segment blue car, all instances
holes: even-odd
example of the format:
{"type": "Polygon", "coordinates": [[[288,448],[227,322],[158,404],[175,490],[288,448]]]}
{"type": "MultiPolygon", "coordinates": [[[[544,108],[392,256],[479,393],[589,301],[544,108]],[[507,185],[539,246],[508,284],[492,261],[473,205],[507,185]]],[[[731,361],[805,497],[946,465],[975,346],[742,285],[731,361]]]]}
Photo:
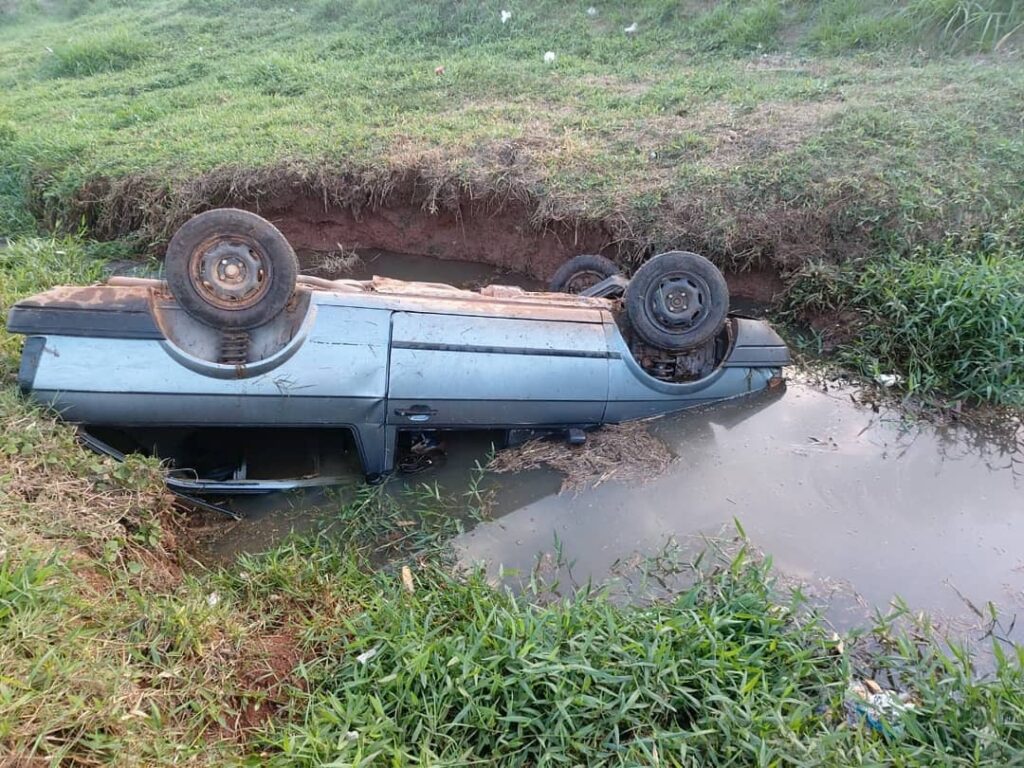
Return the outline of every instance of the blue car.
{"type": "MultiPolygon", "coordinates": [[[[112,278],[102,285],[57,288],[20,301],[8,313],[8,330],[26,336],[18,380],[23,392],[91,431],[173,430],[176,434],[213,429],[337,430],[351,435],[365,474],[373,480],[394,470],[400,438],[449,430],[480,429],[581,434],[585,428],[661,414],[751,394],[775,385],[790,360],[784,341],[764,322],[729,313],[725,281],[712,263],[693,253],[671,252],[650,258],[627,280],[610,261],[590,255],[569,261],[555,277],[551,292],[529,292],[501,285],[470,291],[439,284],[384,279],[331,281],[299,276],[294,251],[276,228],[253,213],[217,208],[191,219],[174,235],[165,258],[166,279],[112,278]]],[[[297,478],[253,481],[236,465],[228,476],[193,478],[196,490],[258,490],[302,484],[297,478]]]]}

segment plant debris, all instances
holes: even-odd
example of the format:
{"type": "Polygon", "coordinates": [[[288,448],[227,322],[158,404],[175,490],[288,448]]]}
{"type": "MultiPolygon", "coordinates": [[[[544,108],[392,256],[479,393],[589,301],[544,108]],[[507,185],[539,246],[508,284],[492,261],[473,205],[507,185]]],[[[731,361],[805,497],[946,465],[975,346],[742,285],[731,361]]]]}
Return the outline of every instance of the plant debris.
{"type": "Polygon", "coordinates": [[[609,480],[624,482],[645,482],[660,476],[675,459],[664,442],[650,434],[645,420],[623,424],[610,425],[588,432],[586,442],[579,446],[545,438],[536,439],[498,453],[488,466],[489,470],[499,473],[516,472],[548,466],[564,474],[561,491],[572,490],[578,492],[589,486],[596,487],[609,480]]]}

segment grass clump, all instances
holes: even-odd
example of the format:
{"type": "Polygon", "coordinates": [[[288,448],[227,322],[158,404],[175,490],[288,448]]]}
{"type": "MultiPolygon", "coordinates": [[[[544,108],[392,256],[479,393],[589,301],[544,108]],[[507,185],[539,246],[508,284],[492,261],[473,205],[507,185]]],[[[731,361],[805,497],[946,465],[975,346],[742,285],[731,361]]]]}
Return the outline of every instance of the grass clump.
{"type": "Polygon", "coordinates": [[[358,613],[321,638],[327,654],[310,675],[311,694],[304,719],[275,737],[279,765],[359,764],[371,760],[382,764],[637,765],[711,758],[745,764],[790,751],[785,743],[821,733],[823,720],[814,712],[821,702],[838,696],[843,676],[824,631],[798,627],[791,612],[770,602],[761,571],[749,571],[737,560],[728,575],[690,591],[673,603],[641,608],[619,608],[602,596],[581,595],[563,604],[541,608],[491,589],[477,576],[461,582],[436,572],[422,572],[414,594],[403,594],[386,585],[358,613]]]}
{"type": "Polygon", "coordinates": [[[124,70],[148,58],[151,53],[151,46],[143,39],[137,35],[122,29],[83,37],[53,48],[52,58],[49,63],[49,73],[55,77],[81,77],[124,70]]]}
{"type": "Polygon", "coordinates": [[[968,48],[978,50],[990,50],[998,48],[1024,28],[1024,4],[1018,0],[911,0],[906,7],[896,14],[906,16],[911,22],[914,31],[919,37],[931,33],[937,35],[941,43],[952,48],[968,48]]]}
{"type": "Polygon", "coordinates": [[[723,49],[740,53],[755,50],[770,50],[778,47],[778,34],[784,21],[783,12],[778,0],[763,0],[757,3],[737,2],[720,3],[708,14],[699,18],[697,25],[697,35],[707,49],[723,49]]]}
{"type": "Polygon", "coordinates": [[[812,46],[831,53],[860,49],[871,50],[901,48],[912,40],[923,50],[946,53],[991,51],[999,49],[1024,29],[1024,5],[1017,0],[904,0],[897,2],[870,0],[826,0],[819,3],[807,4],[806,10],[812,18],[807,37],[812,46]]]}
{"type": "Polygon", "coordinates": [[[913,252],[832,267],[817,265],[805,269],[798,275],[787,299],[791,311],[800,313],[848,314],[842,342],[835,350],[841,362],[871,376],[881,373],[902,373],[910,392],[1017,406],[1024,405],[1024,252],[1011,238],[950,238],[938,246],[922,247],[913,252]]]}
{"type": "Polygon", "coordinates": [[[271,96],[297,96],[306,92],[309,86],[308,81],[309,74],[304,72],[291,60],[283,57],[276,57],[259,62],[253,67],[247,82],[261,93],[271,96]]]}
{"type": "Polygon", "coordinates": [[[308,540],[244,562],[249,599],[265,600],[265,588],[300,583],[299,595],[330,593],[346,606],[337,622],[315,621],[308,633],[317,654],[301,670],[302,688],[274,725],[264,731],[257,743],[271,765],[681,765],[1008,765],[1021,756],[1022,725],[1013,713],[1024,701],[1020,652],[1008,655],[998,648],[995,672],[984,680],[975,679],[965,654],[940,652],[935,640],[920,634],[914,641],[892,629],[891,617],[879,622],[871,634],[886,651],[871,657],[872,670],[882,680],[889,674],[911,693],[912,708],[886,721],[887,738],[848,715],[843,703],[850,680],[871,674],[797,602],[783,604],[772,591],[769,565],[751,560],[745,552],[707,573],[674,600],[643,606],[622,606],[601,593],[580,594],[555,604],[539,605],[530,592],[518,598],[492,588],[478,575],[457,578],[428,566],[416,570],[411,582],[394,574],[362,576],[342,551],[308,540]],[[340,573],[333,581],[314,574],[340,573]]]}

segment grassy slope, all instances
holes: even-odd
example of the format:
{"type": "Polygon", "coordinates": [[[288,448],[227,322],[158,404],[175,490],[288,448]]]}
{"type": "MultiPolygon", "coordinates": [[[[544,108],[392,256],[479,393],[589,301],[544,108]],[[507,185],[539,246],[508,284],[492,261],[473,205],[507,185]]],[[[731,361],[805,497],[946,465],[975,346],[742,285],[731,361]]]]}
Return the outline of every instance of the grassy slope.
{"type": "MultiPolygon", "coordinates": [[[[993,217],[1019,203],[1024,160],[1019,104],[1024,100],[1024,70],[1014,55],[942,55],[954,41],[936,38],[921,12],[892,15],[888,3],[731,2],[709,11],[703,3],[602,4],[596,17],[586,16],[586,3],[537,2],[513,8],[508,24],[498,22],[503,3],[309,2],[248,4],[229,0],[150,0],[126,12],[117,3],[95,0],[74,18],[24,11],[7,22],[0,55],[0,162],[7,175],[28,178],[35,205],[72,221],[82,209],[120,233],[139,225],[139,214],[82,195],[90,180],[142,175],[159,211],[189,192],[180,185],[223,166],[251,169],[286,163],[308,168],[417,169],[434,178],[473,179],[494,190],[511,181],[530,191],[544,216],[621,219],[640,244],[694,242],[721,259],[775,258],[790,264],[825,250],[835,255],[868,239],[907,238],[993,217]],[[547,49],[558,56],[553,66],[542,62],[547,49]],[[629,37],[622,30],[635,21],[639,32],[629,37]]],[[[965,52],[992,46],[974,32],[960,44],[965,52]]],[[[21,220],[22,210],[8,202],[3,218],[21,220]]]]}

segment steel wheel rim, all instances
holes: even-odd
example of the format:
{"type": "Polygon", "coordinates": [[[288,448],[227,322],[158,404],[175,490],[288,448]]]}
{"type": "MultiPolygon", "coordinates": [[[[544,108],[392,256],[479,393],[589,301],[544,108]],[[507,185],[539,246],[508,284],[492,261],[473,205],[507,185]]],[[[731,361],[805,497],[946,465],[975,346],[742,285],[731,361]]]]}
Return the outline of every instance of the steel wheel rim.
{"type": "Polygon", "coordinates": [[[677,272],[661,276],[648,290],[644,306],[648,319],[666,332],[678,334],[687,332],[698,326],[707,317],[710,300],[710,290],[707,282],[695,274],[687,272],[677,272]]]}
{"type": "Polygon", "coordinates": [[[222,309],[239,310],[251,307],[259,303],[269,289],[272,277],[272,263],[259,244],[248,238],[233,236],[215,236],[191,253],[189,275],[196,292],[209,304],[222,309]]]}
{"type": "Polygon", "coordinates": [[[565,293],[578,294],[596,285],[605,279],[605,275],[595,270],[582,270],[573,274],[566,283],[565,293]]]}

